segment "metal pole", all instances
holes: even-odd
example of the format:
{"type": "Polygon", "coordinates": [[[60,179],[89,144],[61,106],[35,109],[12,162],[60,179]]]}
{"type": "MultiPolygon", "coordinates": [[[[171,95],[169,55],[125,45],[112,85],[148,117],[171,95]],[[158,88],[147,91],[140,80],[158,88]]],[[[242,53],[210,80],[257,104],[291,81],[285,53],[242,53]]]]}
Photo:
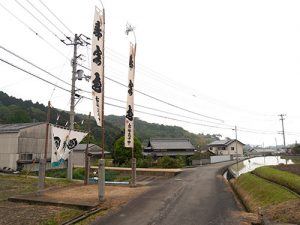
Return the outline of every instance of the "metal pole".
{"type": "Polygon", "coordinates": [[[44,158],[42,158],[40,159],[39,168],[39,172],[38,189],[38,193],[42,191],[44,189],[45,183],[45,175],[47,160],[48,141],[49,132],[50,114],[50,108],[51,104],[49,100],[48,102],[48,108],[47,112],[46,127],[45,143],[44,152],[44,158]]]}
{"type": "MultiPolygon", "coordinates": [[[[70,113],[70,130],[74,130],[74,125],[75,107],[75,103],[74,105],[75,99],[75,83],[76,79],[77,63],[77,44],[78,38],[77,34],[75,34],[74,41],[73,45],[74,45],[73,57],[72,62],[72,83],[71,94],[70,113]]],[[[72,178],[72,172],[73,167],[72,158],[73,152],[70,152],[68,159],[68,166],[67,173],[67,177],[70,181],[72,178]]]]}
{"type": "Polygon", "coordinates": [[[88,127],[88,131],[87,142],[85,152],[85,175],[84,184],[86,185],[88,184],[89,174],[90,167],[89,162],[88,150],[89,146],[90,136],[90,122],[91,112],[89,112],[88,127]]]}

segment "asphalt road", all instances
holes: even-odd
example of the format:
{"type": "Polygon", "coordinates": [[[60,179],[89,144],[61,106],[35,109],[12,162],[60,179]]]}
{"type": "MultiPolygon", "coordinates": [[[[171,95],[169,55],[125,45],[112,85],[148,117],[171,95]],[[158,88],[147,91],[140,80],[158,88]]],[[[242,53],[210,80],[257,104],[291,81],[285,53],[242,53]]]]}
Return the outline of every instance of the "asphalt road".
{"type": "Polygon", "coordinates": [[[232,163],[223,163],[215,164],[189,169],[171,179],[159,181],[155,181],[152,188],[137,198],[133,200],[119,210],[99,219],[92,223],[94,225],[182,225],[237,225],[241,223],[232,214],[240,210],[228,185],[219,174],[219,169],[232,163]]]}

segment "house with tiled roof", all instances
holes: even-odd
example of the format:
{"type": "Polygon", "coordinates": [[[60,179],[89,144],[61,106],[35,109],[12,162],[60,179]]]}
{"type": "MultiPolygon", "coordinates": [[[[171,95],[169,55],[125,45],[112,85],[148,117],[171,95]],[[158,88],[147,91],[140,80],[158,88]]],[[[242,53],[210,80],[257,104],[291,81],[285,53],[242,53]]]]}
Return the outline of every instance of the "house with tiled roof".
{"type": "Polygon", "coordinates": [[[245,144],[244,144],[238,140],[233,139],[235,140],[227,139],[229,140],[218,140],[214,141],[209,144],[208,145],[208,151],[209,151],[217,155],[239,155],[239,156],[243,155],[243,148],[245,144]]]}
{"type": "Polygon", "coordinates": [[[146,142],[146,146],[144,146],[143,153],[143,155],[148,156],[158,157],[167,156],[189,156],[194,155],[195,149],[195,148],[188,139],[182,138],[153,138],[146,142]]]}

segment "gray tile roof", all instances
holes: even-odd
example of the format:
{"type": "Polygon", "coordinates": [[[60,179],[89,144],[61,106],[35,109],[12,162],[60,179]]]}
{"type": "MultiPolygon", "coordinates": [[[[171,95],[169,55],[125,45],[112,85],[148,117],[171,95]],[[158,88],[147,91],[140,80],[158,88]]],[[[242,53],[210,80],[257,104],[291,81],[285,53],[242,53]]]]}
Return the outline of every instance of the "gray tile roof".
{"type": "Polygon", "coordinates": [[[153,150],[158,149],[170,149],[168,150],[177,149],[191,149],[191,150],[195,149],[195,148],[188,139],[176,139],[168,138],[170,139],[165,138],[163,139],[150,139],[150,144],[153,150]]]}
{"type": "Polygon", "coordinates": [[[38,125],[43,124],[43,122],[39,122],[35,123],[24,123],[8,124],[0,124],[0,133],[16,133],[23,129],[38,125]]]}
{"type": "Polygon", "coordinates": [[[218,140],[214,141],[207,145],[212,146],[216,146],[225,145],[225,146],[231,143],[233,140],[218,140]]]}
{"type": "Polygon", "coordinates": [[[171,151],[161,152],[157,152],[153,151],[155,152],[143,152],[143,155],[147,156],[151,155],[149,156],[175,156],[179,155],[184,156],[190,156],[195,154],[195,152],[193,151],[171,151]]]}

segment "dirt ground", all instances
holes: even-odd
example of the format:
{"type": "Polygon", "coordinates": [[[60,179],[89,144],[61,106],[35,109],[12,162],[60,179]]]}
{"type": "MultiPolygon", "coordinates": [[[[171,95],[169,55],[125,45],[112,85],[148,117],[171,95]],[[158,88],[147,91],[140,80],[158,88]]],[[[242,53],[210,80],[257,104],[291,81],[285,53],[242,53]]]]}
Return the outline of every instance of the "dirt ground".
{"type": "Polygon", "coordinates": [[[288,165],[280,164],[281,165],[274,166],[274,168],[284,171],[285,171],[296,174],[296,175],[300,176],[300,164],[292,164],[288,165]]]}
{"type": "Polygon", "coordinates": [[[289,221],[289,223],[292,223],[300,225],[300,209],[299,211],[300,205],[300,199],[295,199],[297,200],[292,200],[275,205],[271,206],[264,210],[265,215],[271,220],[275,222],[285,222],[289,221]]]}
{"type": "MultiPolygon", "coordinates": [[[[105,191],[105,201],[101,203],[98,202],[98,185],[77,185],[79,184],[66,187],[53,188],[49,191],[47,191],[40,197],[45,200],[49,199],[53,201],[80,204],[80,202],[95,204],[104,209],[108,210],[116,208],[126,203],[148,189],[148,187],[144,186],[134,188],[115,186],[106,186],[105,191]]],[[[52,224],[58,224],[56,223],[45,223],[45,221],[58,221],[59,224],[85,212],[79,209],[66,207],[52,206],[45,204],[31,204],[19,202],[12,202],[5,200],[0,202],[0,225],[12,225],[19,224],[23,225],[52,224]]],[[[34,198],[35,194],[25,194],[25,196],[30,196],[34,198]]]]}

